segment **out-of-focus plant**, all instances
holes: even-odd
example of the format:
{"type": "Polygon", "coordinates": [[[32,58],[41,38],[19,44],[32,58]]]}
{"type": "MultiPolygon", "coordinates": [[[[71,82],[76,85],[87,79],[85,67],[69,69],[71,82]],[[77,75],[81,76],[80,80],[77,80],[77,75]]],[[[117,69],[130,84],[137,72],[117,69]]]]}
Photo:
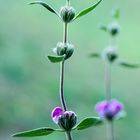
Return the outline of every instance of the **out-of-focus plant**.
{"type": "Polygon", "coordinates": [[[12,136],[17,137],[28,137],[41,136],[48,135],[55,132],[62,132],[66,133],[67,140],[72,140],[71,131],[80,130],[85,129],[90,127],[95,126],[102,123],[101,119],[97,117],[92,117],[86,118],[78,123],[77,125],[77,115],[73,111],[69,111],[68,106],[67,108],[66,102],[64,96],[64,74],[65,62],[73,55],[74,49],[74,45],[68,42],[68,24],[87,14],[93,10],[99,5],[102,0],[100,0],[96,3],[87,8],[88,9],[83,10],[77,14],[76,13],[75,9],[71,6],[70,1],[71,0],[66,0],[66,4],[62,7],[61,8],[59,12],[58,12],[51,7],[51,6],[46,3],[42,2],[33,2],[29,4],[33,5],[36,4],[42,6],[52,13],[56,15],[62,22],[64,27],[63,32],[63,40],[62,42],[58,42],[56,46],[53,50],[54,55],[47,56],[51,63],[60,63],[60,97],[61,107],[55,107],[52,112],[51,116],[54,123],[56,123],[59,127],[59,129],[54,129],[49,127],[39,128],[32,130],[21,132],[17,133],[12,136]]]}
{"type": "Polygon", "coordinates": [[[99,53],[94,53],[90,54],[90,57],[97,58],[102,58],[104,62],[105,66],[105,100],[100,102],[96,104],[95,109],[101,119],[105,121],[107,125],[107,132],[108,140],[113,140],[115,139],[114,135],[114,131],[113,124],[115,120],[124,117],[125,113],[123,104],[119,101],[117,99],[113,99],[112,96],[111,83],[112,85],[111,78],[111,71],[112,65],[116,63],[117,64],[126,68],[137,68],[140,66],[136,64],[132,64],[118,60],[119,56],[118,57],[117,46],[116,38],[120,32],[120,26],[118,22],[118,19],[120,15],[120,13],[119,9],[115,9],[113,13],[113,22],[111,22],[108,26],[102,25],[100,27],[101,30],[109,34],[110,37],[109,46],[105,48],[101,54],[99,53]]]}

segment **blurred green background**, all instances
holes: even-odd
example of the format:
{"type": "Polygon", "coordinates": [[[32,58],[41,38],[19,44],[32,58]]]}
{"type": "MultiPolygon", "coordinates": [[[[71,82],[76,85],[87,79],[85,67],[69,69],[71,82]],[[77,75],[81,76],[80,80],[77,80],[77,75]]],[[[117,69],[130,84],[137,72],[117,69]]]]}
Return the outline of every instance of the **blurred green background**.
{"type": "MultiPolygon", "coordinates": [[[[35,5],[33,6],[27,5],[32,0],[1,0],[0,5],[0,140],[24,140],[21,138],[12,138],[11,135],[16,132],[44,126],[58,127],[51,121],[50,113],[55,106],[60,106],[59,99],[59,64],[52,64],[47,59],[47,55],[51,54],[51,48],[55,47],[55,46],[58,41],[62,41],[62,24],[58,18],[40,6],[35,5]]],[[[99,101],[104,99],[104,66],[102,61],[100,60],[88,58],[88,53],[96,51],[100,51],[108,45],[108,35],[99,31],[98,26],[101,23],[107,24],[112,20],[109,14],[112,9],[116,7],[120,7],[121,13],[121,17],[119,21],[121,25],[121,33],[118,38],[120,57],[130,62],[139,63],[140,57],[140,27],[139,29],[140,21],[139,10],[140,1],[138,0],[131,1],[127,0],[120,1],[110,0],[106,1],[104,0],[96,10],[86,16],[81,18],[74,22],[69,27],[69,41],[75,45],[75,52],[72,58],[66,62],[65,85],[65,95],[69,109],[76,112],[79,120],[85,117],[90,116],[97,115],[94,109],[94,105],[99,101]]],[[[113,81],[113,97],[123,102],[128,116],[124,119],[116,122],[115,131],[116,139],[119,140],[125,139],[130,140],[136,140],[140,139],[140,122],[139,120],[140,112],[139,108],[140,104],[140,69],[131,70],[118,67],[114,65],[112,74],[113,76],[112,83],[113,81]]],[[[92,128],[88,130],[73,133],[74,140],[83,140],[87,139],[106,140],[105,126],[101,126],[96,128],[92,128]]],[[[71,0],[71,4],[77,9],[77,12],[89,6],[95,0],[71,0]]],[[[65,140],[65,135],[56,133],[47,137],[29,138],[31,140],[46,140],[44,139],[54,140],[58,139],[65,140]]],[[[63,0],[57,1],[51,0],[46,1],[58,10],[66,2],[63,0]]]]}

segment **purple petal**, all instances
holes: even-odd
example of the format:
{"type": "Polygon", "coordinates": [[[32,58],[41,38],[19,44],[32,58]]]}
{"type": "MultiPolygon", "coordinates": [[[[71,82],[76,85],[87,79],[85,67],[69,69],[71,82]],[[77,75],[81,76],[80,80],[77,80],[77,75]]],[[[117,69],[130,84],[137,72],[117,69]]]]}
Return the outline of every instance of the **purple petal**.
{"type": "Polygon", "coordinates": [[[52,112],[51,115],[51,117],[54,122],[54,123],[58,124],[58,120],[60,116],[64,114],[64,112],[62,108],[60,107],[55,107],[52,112]]]}
{"type": "Polygon", "coordinates": [[[105,113],[105,111],[108,107],[108,102],[107,101],[104,101],[97,103],[95,107],[95,109],[99,115],[99,116],[104,117],[105,113]]]}
{"type": "Polygon", "coordinates": [[[117,116],[123,109],[124,108],[122,103],[121,103],[118,101],[114,99],[113,98],[110,102],[106,101],[104,101],[97,103],[97,106],[96,104],[95,108],[97,112],[101,118],[109,118],[107,117],[113,118],[117,116]]]}
{"type": "Polygon", "coordinates": [[[108,109],[111,113],[112,111],[112,113],[114,116],[118,114],[119,112],[123,110],[124,106],[123,108],[123,104],[118,101],[114,99],[112,100],[111,101],[108,109]]]}

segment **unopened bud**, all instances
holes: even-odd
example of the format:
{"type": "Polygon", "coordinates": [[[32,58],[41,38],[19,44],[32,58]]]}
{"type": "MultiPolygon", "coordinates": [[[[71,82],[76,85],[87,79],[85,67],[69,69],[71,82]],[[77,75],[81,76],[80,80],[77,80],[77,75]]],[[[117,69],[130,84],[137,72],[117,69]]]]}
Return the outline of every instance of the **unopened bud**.
{"type": "Polygon", "coordinates": [[[102,55],[104,60],[108,60],[110,62],[114,62],[117,58],[118,56],[116,48],[113,47],[109,47],[107,48],[103,51],[103,55],[102,55]]]}
{"type": "Polygon", "coordinates": [[[77,120],[77,117],[75,113],[71,111],[65,111],[67,112],[63,112],[65,113],[59,117],[58,124],[60,127],[66,131],[70,131],[76,124],[77,120]]]}
{"type": "Polygon", "coordinates": [[[112,36],[116,36],[119,32],[120,31],[120,27],[118,23],[116,22],[111,23],[108,27],[108,29],[110,33],[112,36]]]}
{"type": "Polygon", "coordinates": [[[72,44],[67,44],[66,53],[66,55],[65,59],[67,59],[71,57],[74,51],[74,45],[72,44]]]}
{"type": "Polygon", "coordinates": [[[61,8],[60,11],[60,15],[62,19],[65,23],[68,23],[72,21],[72,20],[75,16],[75,9],[73,7],[67,6],[65,6],[61,8]]]}
{"type": "Polygon", "coordinates": [[[67,47],[64,43],[60,42],[58,42],[56,48],[56,52],[58,56],[61,56],[65,54],[66,52],[66,47],[67,47]]]}

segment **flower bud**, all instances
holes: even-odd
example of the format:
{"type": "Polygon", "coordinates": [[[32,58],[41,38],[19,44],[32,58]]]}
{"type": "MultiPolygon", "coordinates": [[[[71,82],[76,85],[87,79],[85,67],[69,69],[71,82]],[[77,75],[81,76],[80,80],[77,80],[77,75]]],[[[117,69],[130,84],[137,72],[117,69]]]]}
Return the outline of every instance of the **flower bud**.
{"type": "Polygon", "coordinates": [[[52,112],[51,115],[52,119],[54,122],[55,123],[59,125],[60,127],[66,131],[70,131],[76,124],[77,120],[77,118],[76,114],[72,111],[62,111],[64,110],[60,107],[55,107],[52,112]]]}
{"type": "Polygon", "coordinates": [[[56,48],[56,52],[58,56],[61,56],[65,54],[66,52],[66,47],[67,47],[64,43],[60,42],[58,42],[56,48]]]}
{"type": "Polygon", "coordinates": [[[65,23],[68,23],[72,21],[72,20],[75,16],[75,9],[73,7],[67,6],[65,6],[61,8],[60,11],[60,15],[62,19],[65,23]]]}
{"type": "Polygon", "coordinates": [[[120,117],[122,116],[120,116],[123,111],[123,104],[118,101],[114,99],[110,101],[103,101],[96,104],[95,108],[97,112],[101,118],[106,119],[110,121],[111,121],[116,118],[120,117]]]}
{"type": "Polygon", "coordinates": [[[60,127],[66,131],[70,131],[76,124],[77,120],[77,117],[75,113],[71,111],[65,111],[67,112],[63,112],[65,113],[59,117],[58,124],[60,127]]]}
{"type": "Polygon", "coordinates": [[[111,23],[108,27],[108,29],[110,33],[112,36],[116,36],[119,32],[120,31],[120,27],[118,23],[116,22],[111,23]]]}
{"type": "Polygon", "coordinates": [[[104,50],[102,55],[104,60],[108,60],[110,62],[114,62],[117,58],[118,56],[116,48],[112,47],[107,47],[109,48],[105,48],[105,50],[104,50]]]}
{"type": "Polygon", "coordinates": [[[74,51],[74,45],[72,44],[67,44],[66,53],[66,55],[65,59],[67,59],[71,57],[74,51]]]}

